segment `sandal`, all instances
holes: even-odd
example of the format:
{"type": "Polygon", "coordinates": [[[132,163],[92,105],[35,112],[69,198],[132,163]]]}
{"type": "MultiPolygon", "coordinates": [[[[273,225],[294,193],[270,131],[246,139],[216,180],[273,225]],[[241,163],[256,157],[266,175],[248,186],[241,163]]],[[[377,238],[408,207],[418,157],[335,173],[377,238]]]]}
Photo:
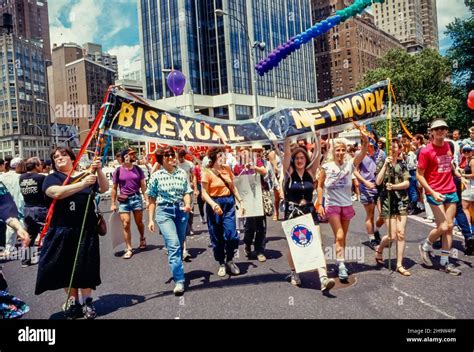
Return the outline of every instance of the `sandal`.
{"type": "Polygon", "coordinates": [[[147,247],[146,239],[145,237],[141,239],[140,240],[140,244],[139,249],[141,250],[145,250],[147,247]]]}
{"type": "Polygon", "coordinates": [[[128,251],[127,249],[122,257],[124,259],[129,259],[133,256],[133,252],[132,249],[128,249],[128,251]]]}
{"type": "Polygon", "coordinates": [[[396,269],[396,272],[400,273],[403,276],[407,276],[405,277],[411,276],[411,274],[407,269],[402,266],[398,266],[396,269]]]}
{"type": "Polygon", "coordinates": [[[383,252],[380,252],[378,249],[378,247],[376,247],[375,252],[376,253],[375,258],[376,263],[383,266],[384,264],[385,266],[385,262],[383,258],[383,252]],[[377,254],[381,256],[382,257],[377,257],[377,254]]]}

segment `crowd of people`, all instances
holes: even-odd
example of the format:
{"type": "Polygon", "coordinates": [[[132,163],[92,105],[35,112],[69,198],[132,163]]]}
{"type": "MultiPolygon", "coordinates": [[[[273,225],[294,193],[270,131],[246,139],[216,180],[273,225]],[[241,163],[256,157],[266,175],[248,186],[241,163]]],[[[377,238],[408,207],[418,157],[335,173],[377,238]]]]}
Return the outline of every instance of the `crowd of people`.
{"type": "MultiPolygon", "coordinates": [[[[359,200],[365,211],[365,222],[369,247],[374,250],[374,265],[386,265],[383,252],[393,241],[396,245],[396,272],[403,276],[413,275],[404,265],[407,217],[425,212],[427,222],[435,222],[435,226],[419,246],[421,261],[427,268],[434,266],[435,249],[441,249],[438,270],[457,276],[462,273],[450,258],[453,241],[453,229],[464,235],[464,255],[474,255],[474,172],[474,126],[469,131],[471,136],[462,140],[457,129],[448,137],[448,125],[443,119],[437,119],[431,123],[428,135],[399,136],[388,141],[361,130],[360,140],[351,145],[344,139],[315,135],[311,139],[285,140],[284,144],[264,147],[256,144],[234,150],[230,147],[210,147],[205,154],[193,155],[184,147],[162,147],[157,150],[154,165],[138,165],[136,152],[129,148],[116,155],[115,170],[110,180],[105,175],[100,161],[96,158],[86,171],[72,170],[76,156],[69,148],[59,147],[53,150],[50,163],[37,158],[0,160],[0,191],[7,189],[17,211],[1,215],[0,228],[0,258],[6,259],[15,248],[17,234],[22,239],[26,254],[21,260],[21,265],[26,267],[39,262],[35,293],[40,294],[49,290],[65,289],[67,301],[63,308],[67,318],[96,318],[92,292],[101,284],[97,210],[93,201],[95,194],[105,192],[111,187],[111,211],[119,213],[123,229],[125,249],[122,259],[130,260],[136,252],[132,246],[132,220],[138,225],[139,249],[146,249],[145,225],[152,234],[159,229],[167,252],[169,268],[175,282],[174,295],[182,295],[185,291],[185,267],[183,263],[189,256],[186,246],[186,237],[193,234],[194,203],[198,204],[200,221],[207,224],[218,276],[239,275],[241,270],[235,261],[240,239],[236,224],[239,217],[244,217],[244,253],[250,259],[266,262],[267,215],[246,217],[246,208],[234,180],[241,175],[253,175],[260,178],[261,193],[270,194],[273,220],[287,220],[310,213],[316,226],[323,221],[329,222],[334,238],[338,279],[344,283],[351,275],[346,264],[345,249],[355,211],[352,203],[359,200]],[[56,204],[51,222],[41,247],[39,258],[27,254],[38,251],[35,242],[45,222],[47,210],[54,200],[56,204]],[[143,213],[148,210],[149,224],[144,224],[143,213]],[[71,178],[65,184],[66,176],[72,172],[71,178]]],[[[328,277],[326,265],[317,268],[322,291],[328,291],[336,285],[335,279],[328,277]]],[[[289,282],[296,287],[302,284],[288,249],[289,282]]]]}

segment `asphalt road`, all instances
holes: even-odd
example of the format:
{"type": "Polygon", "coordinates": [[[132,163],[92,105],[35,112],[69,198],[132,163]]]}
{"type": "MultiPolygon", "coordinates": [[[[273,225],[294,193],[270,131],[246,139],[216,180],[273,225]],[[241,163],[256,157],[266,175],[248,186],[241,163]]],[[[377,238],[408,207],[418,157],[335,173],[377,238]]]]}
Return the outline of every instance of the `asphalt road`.
{"type": "MultiPolygon", "coordinates": [[[[239,257],[236,262],[242,272],[241,276],[220,278],[216,274],[218,265],[214,261],[208,238],[207,227],[195,217],[195,236],[188,237],[188,247],[192,257],[191,262],[185,264],[187,287],[184,297],[175,297],[171,292],[174,287],[169,270],[161,236],[157,234],[146,234],[149,247],[146,251],[136,250],[134,256],[129,260],[120,259],[121,247],[113,251],[109,234],[101,239],[101,269],[102,283],[94,294],[96,308],[100,319],[223,319],[303,318],[326,319],[469,319],[474,317],[474,294],[472,289],[474,283],[473,258],[465,256],[460,250],[456,252],[458,264],[463,272],[458,278],[439,271],[421,267],[417,244],[428,235],[431,224],[424,223],[419,217],[410,217],[407,227],[407,245],[405,265],[412,273],[412,277],[403,277],[375,264],[374,253],[367,245],[364,221],[364,211],[359,203],[355,203],[356,215],[351,224],[348,237],[348,245],[352,250],[354,260],[348,260],[348,266],[353,273],[349,284],[338,283],[335,289],[325,296],[319,289],[319,281],[315,273],[301,274],[303,284],[301,288],[295,288],[286,281],[289,269],[285,256],[287,246],[280,223],[269,220],[268,229],[267,262],[261,264],[255,259],[248,260],[243,255],[243,244],[239,248],[239,257]]],[[[12,293],[20,297],[30,305],[31,311],[24,317],[34,319],[62,319],[61,308],[66,296],[62,291],[47,292],[37,297],[33,294],[37,265],[22,269],[18,260],[4,263],[4,270],[12,293]]],[[[333,236],[328,224],[321,224],[323,245],[327,249],[333,245],[333,236]]],[[[335,277],[335,260],[329,259],[328,266],[330,276],[335,277]]],[[[454,248],[462,249],[462,239],[455,237],[454,248]]],[[[138,249],[138,234],[135,233],[133,245],[138,249]]]]}

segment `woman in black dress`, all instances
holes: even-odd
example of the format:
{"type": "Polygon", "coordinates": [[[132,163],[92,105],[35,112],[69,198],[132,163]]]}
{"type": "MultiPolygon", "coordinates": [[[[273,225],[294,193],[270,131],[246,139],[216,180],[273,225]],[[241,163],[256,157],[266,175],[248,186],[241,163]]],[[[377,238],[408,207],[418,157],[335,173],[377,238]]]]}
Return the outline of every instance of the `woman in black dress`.
{"type": "Polygon", "coordinates": [[[86,176],[74,170],[67,185],[62,186],[68,174],[72,169],[76,155],[68,148],[58,147],[53,150],[51,156],[54,172],[46,177],[43,184],[43,189],[50,203],[55,198],[57,201],[53,217],[42,247],[39,264],[35,293],[38,295],[49,290],[55,290],[63,288],[67,294],[73,270],[76,252],[79,244],[80,249],[73,277],[72,286],[66,305],[63,307],[66,317],[74,319],[83,316],[87,319],[93,319],[97,316],[92,303],[92,291],[101,284],[100,273],[100,265],[99,242],[97,227],[97,218],[92,197],[86,210],[86,206],[91,192],[106,192],[109,186],[108,181],[101,169],[101,160],[95,160],[92,165],[92,173],[86,176]],[[80,245],[79,239],[84,218],[86,211],[87,213],[83,236],[80,245]],[[84,306],[79,305],[79,290],[80,288],[84,306]]]}

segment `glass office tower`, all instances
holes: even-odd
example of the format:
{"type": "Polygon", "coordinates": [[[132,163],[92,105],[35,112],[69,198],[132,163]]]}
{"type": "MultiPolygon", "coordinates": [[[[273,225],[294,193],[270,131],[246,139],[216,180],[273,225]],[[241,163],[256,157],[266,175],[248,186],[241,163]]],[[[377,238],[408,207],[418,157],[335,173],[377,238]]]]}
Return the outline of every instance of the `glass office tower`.
{"type": "MultiPolygon", "coordinates": [[[[252,75],[253,66],[279,45],[311,26],[311,1],[300,0],[138,0],[143,72],[145,73],[145,97],[154,100],[163,99],[169,105],[198,110],[207,115],[233,119],[245,119],[251,117],[253,104],[252,75]],[[181,70],[187,78],[188,82],[183,96],[175,97],[166,85],[166,77],[171,69],[181,70]],[[258,47],[252,49],[254,42],[265,42],[265,47],[263,51],[258,47]],[[222,17],[214,11],[219,10],[226,12],[222,17]]],[[[255,71],[260,114],[277,107],[296,105],[302,102],[317,102],[316,74],[313,43],[309,42],[281,63],[278,67],[261,78],[255,71]]]]}

